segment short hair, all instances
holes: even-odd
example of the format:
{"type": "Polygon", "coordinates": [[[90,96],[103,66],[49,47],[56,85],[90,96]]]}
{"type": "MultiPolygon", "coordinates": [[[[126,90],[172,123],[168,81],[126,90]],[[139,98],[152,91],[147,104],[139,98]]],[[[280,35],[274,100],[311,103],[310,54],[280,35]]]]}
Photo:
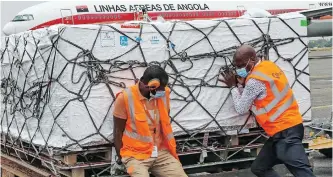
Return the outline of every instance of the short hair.
{"type": "Polygon", "coordinates": [[[242,45],[238,48],[237,49],[235,53],[234,54],[233,58],[234,60],[239,57],[240,58],[244,59],[245,60],[249,59],[246,57],[256,57],[256,53],[254,48],[253,47],[249,45],[244,44],[242,45]]]}
{"type": "Polygon", "coordinates": [[[165,70],[161,67],[157,65],[151,65],[153,66],[149,66],[144,72],[142,78],[141,76],[141,80],[144,84],[148,84],[149,81],[153,79],[159,79],[160,81],[160,85],[163,87],[167,86],[169,79],[169,77],[165,70]]]}

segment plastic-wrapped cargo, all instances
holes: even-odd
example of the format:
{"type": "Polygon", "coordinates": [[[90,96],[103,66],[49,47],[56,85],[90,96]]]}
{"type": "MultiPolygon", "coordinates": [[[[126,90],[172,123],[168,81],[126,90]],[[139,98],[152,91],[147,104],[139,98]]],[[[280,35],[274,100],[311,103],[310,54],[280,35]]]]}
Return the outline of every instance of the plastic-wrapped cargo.
{"type": "Polygon", "coordinates": [[[140,78],[147,65],[158,64],[165,68],[169,76],[169,85],[172,90],[171,97],[171,111],[170,115],[173,120],[172,127],[176,135],[191,134],[200,132],[217,131],[231,133],[257,126],[253,116],[245,115],[239,115],[235,112],[230,94],[230,89],[218,81],[219,73],[229,65],[236,48],[244,43],[254,46],[257,51],[278,64],[285,72],[298,102],[305,122],[311,121],[311,111],[307,39],[301,36],[306,36],[307,28],[301,25],[305,17],[295,13],[272,18],[199,20],[185,22],[177,21],[123,24],[95,25],[78,25],[74,26],[58,25],[43,29],[16,34],[2,39],[1,44],[1,100],[1,132],[24,141],[37,145],[60,148],[77,149],[79,146],[111,141],[112,137],[113,118],[112,113],[115,95],[125,87],[135,83],[135,79],[140,78]]]}

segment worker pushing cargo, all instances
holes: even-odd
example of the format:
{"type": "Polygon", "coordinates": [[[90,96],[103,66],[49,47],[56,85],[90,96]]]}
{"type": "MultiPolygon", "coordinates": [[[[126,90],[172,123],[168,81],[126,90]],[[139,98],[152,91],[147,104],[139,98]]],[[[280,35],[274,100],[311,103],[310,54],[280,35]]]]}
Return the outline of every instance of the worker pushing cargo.
{"type": "Polygon", "coordinates": [[[236,78],[234,72],[221,73],[224,78],[222,82],[226,83],[231,89],[235,110],[240,114],[244,114],[250,110],[254,113],[259,124],[269,136],[269,138],[264,145],[251,167],[251,171],[258,177],[279,177],[272,167],[277,164],[283,163],[295,177],[313,177],[314,175],[303,146],[302,141],[304,134],[303,120],[299,110],[298,104],[294,97],[293,92],[289,85],[287,78],[284,73],[274,62],[266,60],[261,61],[257,56],[254,48],[248,45],[243,45],[239,47],[234,55],[233,64],[236,68],[236,73],[240,79],[244,81],[245,87],[241,92],[236,86],[236,78]]]}
{"type": "Polygon", "coordinates": [[[123,163],[126,167],[128,174],[133,177],[149,177],[149,170],[155,177],[187,177],[178,158],[176,151],[176,142],[174,138],[169,115],[170,107],[170,97],[169,99],[170,90],[167,86],[168,80],[168,76],[164,69],[158,66],[154,65],[147,68],[139,81],[134,85],[124,90],[117,95],[114,110],[114,141],[115,147],[118,157],[117,164],[123,163]]]}

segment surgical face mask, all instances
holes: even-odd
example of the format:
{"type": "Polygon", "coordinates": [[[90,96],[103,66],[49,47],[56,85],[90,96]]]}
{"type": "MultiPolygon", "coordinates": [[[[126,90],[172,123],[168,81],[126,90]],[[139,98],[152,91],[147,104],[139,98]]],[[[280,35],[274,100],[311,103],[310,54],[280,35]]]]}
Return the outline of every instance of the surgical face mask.
{"type": "Polygon", "coordinates": [[[244,68],[236,69],[236,71],[237,75],[243,78],[246,78],[248,75],[248,71],[247,73],[245,66],[244,68]]]}
{"type": "Polygon", "coordinates": [[[151,93],[150,92],[151,97],[156,98],[160,98],[164,96],[165,96],[165,91],[156,91],[155,95],[151,93]]]}
{"type": "Polygon", "coordinates": [[[246,68],[249,63],[250,59],[249,59],[245,67],[237,69],[236,70],[237,75],[243,78],[246,78],[248,76],[248,72],[247,72],[246,68]]]}

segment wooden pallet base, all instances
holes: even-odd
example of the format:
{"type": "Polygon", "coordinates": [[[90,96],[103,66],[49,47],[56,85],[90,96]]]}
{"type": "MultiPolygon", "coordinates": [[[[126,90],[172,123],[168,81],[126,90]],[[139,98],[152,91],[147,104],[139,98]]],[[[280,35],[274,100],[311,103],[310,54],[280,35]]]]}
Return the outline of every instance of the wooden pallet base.
{"type": "Polygon", "coordinates": [[[1,176],[4,177],[15,177],[15,174],[11,173],[11,172],[6,170],[2,168],[1,171],[1,176]]]}
{"type": "MultiPolygon", "coordinates": [[[[87,169],[101,168],[100,167],[104,168],[109,167],[111,163],[112,153],[110,144],[104,147],[97,147],[88,148],[82,151],[74,152],[62,152],[58,153],[51,158],[50,156],[45,153],[42,153],[36,156],[34,151],[32,151],[15,146],[9,146],[11,145],[4,146],[2,141],[2,157],[4,164],[10,164],[14,166],[7,171],[16,172],[12,173],[19,177],[23,176],[32,177],[30,176],[39,177],[38,170],[31,170],[35,166],[28,163],[33,160],[35,165],[36,164],[43,166],[43,169],[52,168],[56,169],[57,173],[67,177],[84,177],[87,175],[89,176],[89,170],[87,174],[87,169]],[[27,165],[26,169],[20,166],[27,165]],[[37,171],[37,174],[33,173],[37,171]],[[30,175],[26,175],[27,172],[30,175]],[[10,162],[7,160],[10,159],[10,162]],[[7,155],[10,154],[11,156],[7,155]]],[[[48,172],[48,177],[54,173],[48,172]]]]}
{"type": "MultiPolygon", "coordinates": [[[[70,177],[83,177],[87,174],[85,174],[85,169],[94,168],[93,165],[94,167],[94,162],[88,164],[86,161],[86,159],[82,159],[82,154],[77,154],[73,153],[75,154],[65,154],[58,157],[58,158],[62,158],[64,163],[65,163],[65,166],[59,168],[61,171],[63,175],[70,177]],[[69,169],[65,171],[60,169],[69,169]]],[[[90,149],[88,153],[88,151],[84,153],[84,155],[92,157],[97,157],[101,160],[96,162],[95,163],[96,163],[100,165],[103,164],[110,164],[111,162],[112,156],[112,152],[111,147],[108,149],[100,150],[96,150],[90,149]]],[[[90,157],[85,157],[88,158],[90,157]]]]}
{"type": "Polygon", "coordinates": [[[8,156],[4,154],[1,154],[1,167],[3,175],[3,176],[7,175],[8,177],[12,177],[16,176],[21,177],[48,177],[52,176],[52,174],[46,171],[35,167],[31,165],[17,159],[13,157],[8,156]]]}
{"type": "MultiPolygon", "coordinates": [[[[177,138],[178,147],[186,147],[179,149],[178,154],[182,162],[184,167],[192,170],[193,168],[200,169],[195,166],[197,165],[207,168],[213,164],[224,164],[224,166],[229,166],[229,161],[232,164],[237,162],[248,164],[247,159],[255,157],[259,153],[265,139],[258,130],[250,131],[248,133],[236,135],[222,135],[217,132],[199,134],[194,137],[184,136],[177,138]],[[239,159],[245,159],[244,162],[239,159]]],[[[37,157],[35,151],[25,147],[30,147],[24,144],[19,146],[8,144],[5,142],[1,142],[4,152],[18,157],[14,158],[21,163],[25,162],[18,160],[21,155],[23,160],[27,160],[24,164],[28,164],[32,159],[41,166],[47,167],[66,177],[81,177],[90,176],[100,172],[103,175],[107,174],[113,157],[114,156],[111,145],[107,144],[103,145],[84,147],[85,148],[77,151],[70,151],[53,149],[52,156],[48,155],[49,151],[42,151],[37,157]]],[[[39,177],[37,171],[37,175],[31,175],[34,176],[39,177]]],[[[15,174],[19,174],[20,172],[15,172],[15,174]]],[[[20,177],[25,174],[20,174],[20,177]]]]}

